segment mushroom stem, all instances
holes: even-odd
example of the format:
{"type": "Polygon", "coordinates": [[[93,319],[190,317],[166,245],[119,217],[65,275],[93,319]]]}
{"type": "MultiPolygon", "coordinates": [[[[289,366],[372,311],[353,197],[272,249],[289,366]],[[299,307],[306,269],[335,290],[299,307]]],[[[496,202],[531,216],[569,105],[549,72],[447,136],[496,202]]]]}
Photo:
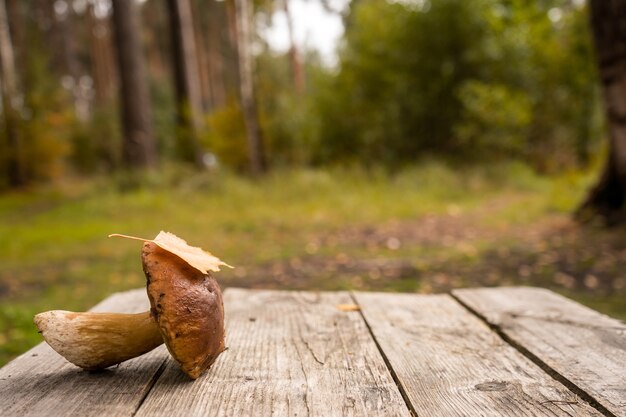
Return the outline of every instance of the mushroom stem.
{"type": "Polygon", "coordinates": [[[37,314],[34,318],[34,322],[48,344],[58,353],[74,364],[87,370],[103,369],[143,354],[161,345],[163,341],[159,328],[149,311],[136,314],[83,312],[79,313],[60,310],[54,310],[37,314]]]}

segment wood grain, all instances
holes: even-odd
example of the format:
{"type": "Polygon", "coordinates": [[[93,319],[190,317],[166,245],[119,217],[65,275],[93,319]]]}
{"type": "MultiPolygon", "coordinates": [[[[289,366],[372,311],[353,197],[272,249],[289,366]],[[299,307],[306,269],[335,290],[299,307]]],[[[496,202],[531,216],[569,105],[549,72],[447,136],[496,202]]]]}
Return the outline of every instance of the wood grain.
{"type": "Polygon", "coordinates": [[[419,416],[512,416],[597,416],[601,414],[579,399],[563,385],[556,381],[502,339],[448,295],[434,295],[355,293],[355,297],[367,322],[413,406],[419,416]]]}
{"type": "MultiPolygon", "coordinates": [[[[15,359],[0,370],[0,416],[131,416],[135,411],[158,375],[158,371],[168,355],[166,350],[162,346],[143,356],[123,363],[118,366],[96,373],[84,371],[68,362],[51,349],[46,343],[42,343],[15,359]]],[[[93,308],[92,311],[127,312],[131,313],[145,311],[149,306],[145,289],[141,289],[113,295],[93,308]]],[[[33,324],[33,332],[37,331],[33,324]]]]}
{"type": "Polygon", "coordinates": [[[348,293],[319,293],[228,289],[225,293],[227,344],[229,349],[220,356],[210,370],[194,382],[187,378],[174,363],[170,362],[139,410],[137,416],[272,416],[341,416],[408,416],[409,412],[359,312],[341,311],[337,305],[353,303],[348,293]]]}
{"type": "Polygon", "coordinates": [[[580,390],[588,394],[607,412],[620,417],[626,416],[626,325],[618,321],[545,289],[524,287],[468,289],[453,291],[454,296],[498,329],[515,343],[527,351],[542,363],[576,386],[580,390]]]}

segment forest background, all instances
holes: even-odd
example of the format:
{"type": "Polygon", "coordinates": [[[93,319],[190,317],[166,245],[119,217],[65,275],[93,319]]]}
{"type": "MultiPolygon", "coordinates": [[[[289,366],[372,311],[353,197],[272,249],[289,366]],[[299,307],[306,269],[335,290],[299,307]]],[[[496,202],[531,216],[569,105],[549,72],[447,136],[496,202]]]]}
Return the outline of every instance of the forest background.
{"type": "Polygon", "coordinates": [[[237,267],[219,274],[223,286],[329,290],[344,289],[438,292],[461,286],[525,284],[552,288],[617,317],[626,317],[626,239],[622,224],[625,183],[610,177],[614,150],[605,94],[611,88],[603,74],[602,36],[595,21],[610,13],[582,0],[259,0],[25,0],[0,0],[0,50],[2,98],[0,137],[0,365],[40,340],[31,322],[34,313],[51,308],[85,310],[109,293],[144,285],[136,244],[105,239],[108,233],[126,233],[151,238],[162,229],[176,233],[237,267]],[[339,20],[344,31],[330,57],[296,36],[301,19],[293,19],[292,9],[306,2],[339,20]],[[278,18],[283,20],[286,50],[277,50],[270,34],[278,18]]]}

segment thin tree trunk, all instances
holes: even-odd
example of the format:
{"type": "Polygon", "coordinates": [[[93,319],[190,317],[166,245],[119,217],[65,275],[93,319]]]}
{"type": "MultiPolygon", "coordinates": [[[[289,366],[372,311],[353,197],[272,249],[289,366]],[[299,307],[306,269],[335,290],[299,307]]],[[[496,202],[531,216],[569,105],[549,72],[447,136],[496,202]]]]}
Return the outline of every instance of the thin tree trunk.
{"type": "Polygon", "coordinates": [[[222,28],[229,26],[224,26],[224,21],[228,19],[225,13],[225,9],[222,4],[213,1],[209,10],[208,23],[207,57],[211,96],[211,101],[213,109],[225,106],[227,98],[224,74],[224,63],[222,51],[222,28]]]}
{"type": "Polygon", "coordinates": [[[89,32],[92,74],[94,82],[96,106],[102,106],[108,104],[113,97],[114,87],[114,81],[112,65],[111,30],[108,19],[100,18],[95,14],[95,6],[94,2],[90,2],[88,8],[89,32]]]}
{"type": "Polygon", "coordinates": [[[74,23],[75,17],[71,2],[68,2],[67,11],[57,20],[57,30],[59,30],[62,42],[62,48],[63,66],[67,75],[70,75],[77,84],[80,78],[81,72],[80,63],[77,56],[76,34],[74,29],[75,21],[74,23]]]}
{"type": "Polygon", "coordinates": [[[583,221],[599,216],[609,223],[624,221],[624,204],[626,200],[626,23],[626,1],[592,0],[589,3],[591,18],[591,25],[602,87],[609,139],[608,155],[604,171],[599,180],[577,212],[577,217],[583,221]]]}
{"type": "Polygon", "coordinates": [[[99,9],[102,14],[98,15],[99,2],[107,0],[94,0],[88,3],[87,15],[88,33],[90,44],[91,72],[94,82],[95,99],[93,104],[94,114],[98,128],[90,138],[94,148],[98,154],[104,168],[109,172],[113,171],[119,163],[119,150],[110,138],[115,135],[114,128],[110,123],[99,121],[107,115],[115,96],[117,81],[115,77],[115,72],[111,20],[110,15],[102,13],[103,9],[99,9]]]}
{"type": "Polygon", "coordinates": [[[2,108],[4,115],[8,150],[7,175],[10,187],[17,187],[26,184],[24,171],[21,139],[18,127],[19,119],[19,106],[17,94],[17,81],[16,77],[14,55],[7,15],[6,5],[4,0],[0,0],[0,59],[2,98],[2,108]]]}
{"type": "Polygon", "coordinates": [[[227,30],[225,39],[221,39],[224,43],[219,45],[224,53],[222,62],[223,70],[222,74],[224,81],[226,96],[227,101],[233,92],[239,93],[240,89],[240,76],[238,50],[237,19],[235,0],[225,0],[223,21],[227,22],[227,30]]]}
{"type": "Polygon", "coordinates": [[[136,1],[126,0],[112,0],[114,25],[118,67],[121,87],[120,92],[123,132],[124,136],[122,154],[125,165],[130,168],[154,167],[157,163],[157,155],[152,123],[152,118],[147,79],[139,37],[139,21],[136,1]]]}
{"type": "MultiPolygon", "coordinates": [[[[10,22],[9,26],[11,39],[13,47],[15,64],[16,70],[18,73],[26,71],[25,49],[25,22],[24,3],[20,0],[7,0],[6,2],[8,22],[10,22]]],[[[19,79],[15,81],[19,83],[19,79]]]]}
{"type": "Polygon", "coordinates": [[[144,38],[146,46],[147,59],[149,71],[155,79],[162,80],[169,76],[168,63],[165,57],[167,49],[169,46],[169,22],[166,15],[162,0],[152,0],[145,3],[142,9],[142,14],[145,24],[151,30],[144,32],[144,38]]]}
{"type": "Polygon", "coordinates": [[[209,7],[216,2],[207,2],[200,10],[196,1],[189,0],[192,12],[192,21],[194,29],[194,36],[197,58],[199,69],[198,73],[199,77],[202,108],[205,112],[213,108],[212,95],[212,90],[210,78],[210,63],[207,54],[207,47],[206,34],[204,22],[205,14],[211,14],[211,9],[209,7]],[[208,13],[202,13],[206,11],[208,13]]]}
{"type": "Polygon", "coordinates": [[[240,79],[240,92],[242,108],[245,121],[248,145],[250,168],[251,172],[258,175],[266,171],[267,167],[265,156],[261,131],[259,123],[254,92],[253,69],[253,60],[250,49],[251,40],[250,25],[250,0],[235,0],[236,10],[238,63],[240,79]]]}
{"type": "Polygon", "coordinates": [[[179,147],[182,154],[185,159],[195,162],[197,166],[202,167],[202,153],[197,136],[202,127],[202,113],[201,84],[199,74],[199,67],[197,59],[192,13],[189,0],[167,0],[170,18],[170,29],[172,37],[172,50],[174,69],[174,77],[177,100],[177,107],[179,131],[179,147]]]}
{"type": "Polygon", "coordinates": [[[237,15],[237,11],[236,0],[226,0],[226,11],[228,22],[228,35],[230,43],[236,47],[238,43],[237,15]]]}
{"type": "Polygon", "coordinates": [[[283,8],[286,16],[290,46],[289,54],[291,63],[292,73],[295,91],[298,93],[303,93],[305,82],[303,69],[294,36],[293,21],[289,7],[289,0],[282,0],[283,8]]]}
{"type": "Polygon", "coordinates": [[[54,6],[55,2],[48,0],[34,0],[35,13],[42,39],[45,40],[46,44],[52,52],[50,55],[50,66],[52,73],[60,78],[68,72],[65,66],[65,58],[62,31],[59,25],[59,21],[54,6]]]}

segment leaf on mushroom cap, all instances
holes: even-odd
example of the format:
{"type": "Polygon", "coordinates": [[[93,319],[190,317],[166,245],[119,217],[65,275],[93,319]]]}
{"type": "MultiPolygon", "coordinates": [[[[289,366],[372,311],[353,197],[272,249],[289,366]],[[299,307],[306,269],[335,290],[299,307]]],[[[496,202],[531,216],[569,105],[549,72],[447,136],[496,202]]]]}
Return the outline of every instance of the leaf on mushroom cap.
{"type": "Polygon", "coordinates": [[[161,231],[153,241],[156,244],[163,249],[180,257],[193,267],[204,273],[211,271],[219,271],[222,265],[232,268],[232,267],[211,254],[198,247],[189,246],[186,241],[169,232],[161,231]]]}
{"type": "Polygon", "coordinates": [[[108,237],[120,237],[144,241],[149,241],[154,243],[163,249],[179,257],[196,269],[205,274],[209,271],[219,271],[221,266],[233,267],[225,263],[218,258],[198,247],[189,246],[186,241],[169,232],[162,231],[152,240],[118,234],[112,234],[108,237]]]}

